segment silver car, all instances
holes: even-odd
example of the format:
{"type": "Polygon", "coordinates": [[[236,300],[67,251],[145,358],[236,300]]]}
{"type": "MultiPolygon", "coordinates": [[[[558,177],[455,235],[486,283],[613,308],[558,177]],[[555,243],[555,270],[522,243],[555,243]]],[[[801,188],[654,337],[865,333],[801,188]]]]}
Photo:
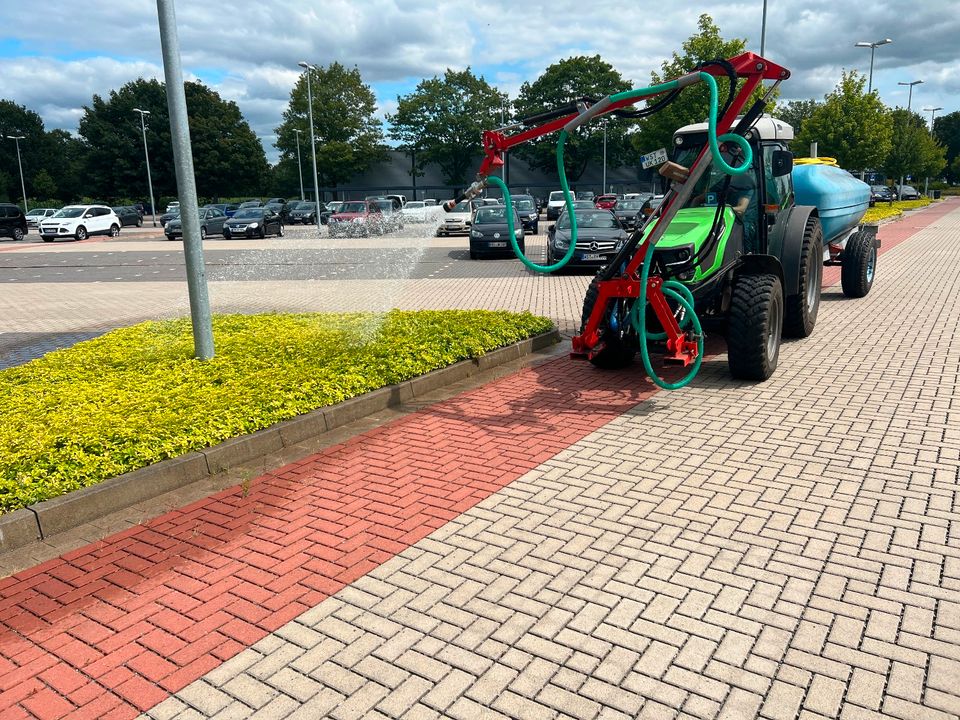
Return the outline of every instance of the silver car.
{"type": "MultiPolygon", "coordinates": [[[[199,215],[201,239],[205,239],[208,235],[223,235],[223,230],[224,224],[228,218],[223,212],[216,208],[199,208],[199,215]]],[[[182,237],[183,232],[182,229],[181,217],[177,216],[165,225],[164,230],[167,239],[172,240],[182,237]]]]}

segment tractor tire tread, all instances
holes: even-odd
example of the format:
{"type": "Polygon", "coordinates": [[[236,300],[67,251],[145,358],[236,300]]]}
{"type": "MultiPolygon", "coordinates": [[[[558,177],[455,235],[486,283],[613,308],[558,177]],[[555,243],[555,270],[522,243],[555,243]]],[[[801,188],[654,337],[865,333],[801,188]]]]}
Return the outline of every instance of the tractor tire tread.
{"type": "Polygon", "coordinates": [[[873,237],[861,231],[854,234],[849,240],[843,254],[841,268],[841,285],[844,295],[851,298],[863,298],[869,293],[873,283],[873,278],[867,279],[867,266],[870,254],[873,250],[873,237]]]}
{"type": "MultiPolygon", "coordinates": [[[[816,302],[812,310],[807,307],[806,296],[810,273],[809,267],[811,254],[816,255],[815,262],[820,263],[819,268],[823,268],[821,260],[823,251],[822,228],[819,219],[816,215],[811,215],[806,222],[800,259],[798,293],[785,299],[783,326],[783,332],[786,337],[804,338],[811,335],[815,326],[819,308],[820,294],[818,289],[816,302]]],[[[821,272],[815,272],[816,281],[821,281],[822,276],[821,272]]]]}
{"type": "MultiPolygon", "coordinates": [[[[616,370],[624,368],[631,364],[635,355],[635,350],[624,343],[618,338],[606,338],[604,348],[589,360],[596,367],[606,370],[616,370]]],[[[581,318],[580,333],[582,334],[592,313],[599,295],[599,277],[595,277],[591,282],[585,295],[581,318]]]]}
{"type": "Polygon", "coordinates": [[[767,274],[738,276],[733,289],[727,330],[728,362],[731,375],[738,379],[762,381],[768,379],[776,369],[778,352],[771,358],[767,356],[767,337],[771,309],[778,300],[782,303],[782,288],[778,276],[767,274]]]}

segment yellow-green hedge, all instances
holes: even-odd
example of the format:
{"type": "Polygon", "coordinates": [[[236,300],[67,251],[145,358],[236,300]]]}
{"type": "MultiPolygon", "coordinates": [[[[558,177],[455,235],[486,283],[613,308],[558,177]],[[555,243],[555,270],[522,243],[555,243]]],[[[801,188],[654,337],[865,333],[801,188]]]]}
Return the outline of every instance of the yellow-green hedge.
{"type": "Polygon", "coordinates": [[[195,361],[189,320],[147,322],[113,332],[0,373],[0,513],[74,490],[164,459],[177,456],[379,388],[405,380],[549,330],[551,321],[525,313],[478,311],[392,311],[386,314],[223,315],[213,319],[216,356],[208,362],[195,361]]]}

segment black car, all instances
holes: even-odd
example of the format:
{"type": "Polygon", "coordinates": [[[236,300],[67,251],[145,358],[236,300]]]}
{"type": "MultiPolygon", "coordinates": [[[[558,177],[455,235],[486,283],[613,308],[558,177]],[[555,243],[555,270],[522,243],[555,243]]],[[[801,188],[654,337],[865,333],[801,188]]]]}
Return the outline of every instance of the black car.
{"type": "Polygon", "coordinates": [[[281,203],[272,201],[265,204],[263,207],[280,216],[283,223],[287,223],[289,219],[289,215],[288,204],[285,202],[281,203]]]}
{"type": "Polygon", "coordinates": [[[897,193],[899,200],[907,201],[912,200],[920,200],[920,192],[913,187],[908,185],[897,185],[897,193]]]}
{"type": "Polygon", "coordinates": [[[614,214],[624,227],[629,230],[633,229],[640,223],[643,218],[643,210],[645,206],[649,207],[649,202],[645,199],[634,199],[624,200],[622,199],[617,201],[613,209],[614,214]]]}
{"type": "Polygon", "coordinates": [[[263,238],[269,234],[274,234],[281,238],[284,234],[283,223],[279,214],[265,207],[239,208],[236,213],[223,224],[223,236],[228,239],[232,237],[263,238]]]}
{"type": "MultiPolygon", "coordinates": [[[[290,213],[290,223],[295,224],[299,223],[308,224],[316,224],[317,220],[317,216],[316,203],[309,201],[302,201],[297,203],[295,208],[290,213]]],[[[321,203],[321,212],[326,210],[325,206],[321,203]]]]}
{"type": "MultiPolygon", "coordinates": [[[[508,210],[505,205],[490,205],[480,207],[475,211],[472,221],[469,240],[470,258],[475,259],[485,255],[513,255],[512,245],[510,241],[506,214],[508,210]]],[[[521,252],[525,250],[523,227],[517,210],[512,208],[515,236],[521,252]]]]}
{"type": "Polygon", "coordinates": [[[524,230],[538,235],[539,222],[539,212],[536,201],[531,195],[514,195],[510,197],[523,225],[524,230]]]}
{"type": "MultiPolygon", "coordinates": [[[[574,253],[566,268],[588,268],[593,270],[608,263],[622,247],[629,235],[612,211],[595,208],[589,209],[574,209],[578,228],[578,238],[574,253]]],[[[547,264],[553,264],[567,253],[570,241],[570,218],[565,210],[556,223],[548,228],[547,254],[547,264]]]]}
{"type": "Polygon", "coordinates": [[[235,213],[239,206],[234,203],[212,203],[204,206],[204,208],[217,210],[225,216],[230,217],[235,213]]]}
{"type": "Polygon", "coordinates": [[[895,198],[892,190],[889,186],[883,185],[871,185],[871,189],[870,206],[877,202],[893,202],[895,198]]]}
{"type": "Polygon", "coordinates": [[[142,217],[135,207],[131,206],[119,206],[111,208],[121,221],[121,227],[132,226],[138,227],[142,225],[142,217]]]}
{"type": "Polygon", "coordinates": [[[28,231],[26,218],[21,208],[17,205],[5,203],[0,203],[0,236],[5,235],[9,236],[18,241],[22,240],[28,231]]]}
{"type": "Polygon", "coordinates": [[[179,218],[180,213],[179,208],[174,209],[159,216],[159,220],[161,227],[165,227],[167,223],[176,218],[179,218]]]}
{"type": "MultiPolygon", "coordinates": [[[[209,235],[220,235],[224,234],[224,225],[227,219],[221,210],[215,207],[205,207],[199,209],[200,231],[201,240],[205,239],[209,235]]],[[[164,229],[164,232],[168,240],[174,240],[178,238],[182,238],[183,233],[181,218],[178,216],[167,223],[164,229]]]]}

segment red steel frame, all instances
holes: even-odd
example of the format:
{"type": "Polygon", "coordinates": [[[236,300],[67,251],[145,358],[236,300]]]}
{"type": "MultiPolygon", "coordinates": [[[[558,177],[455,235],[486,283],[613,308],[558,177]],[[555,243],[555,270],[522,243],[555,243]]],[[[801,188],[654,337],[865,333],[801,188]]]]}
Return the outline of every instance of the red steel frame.
{"type": "MultiPolygon", "coordinates": [[[[653,228],[618,278],[598,282],[598,298],[582,332],[572,340],[574,356],[591,357],[602,349],[599,328],[610,301],[618,298],[633,299],[640,297],[640,278],[638,274],[649,246],[649,238],[660,238],[659,228],[662,224],[664,231],[678,210],[676,193],[668,193],[663,206],[659,208],[653,228]]],[[[717,136],[728,132],[750,97],[763,80],[782,81],[790,76],[789,70],[753,53],[747,52],[728,60],[738,77],[746,80],[733,99],[728,109],[716,124],[717,136]]],[[[647,284],[647,298],[660,324],[666,332],[667,360],[688,365],[695,361],[698,352],[696,338],[688,337],[680,327],[662,291],[663,279],[651,274],[647,284]]],[[[503,164],[503,153],[515,146],[559,130],[580,114],[573,112],[512,135],[505,135],[503,130],[484,131],[483,138],[485,157],[477,174],[481,182],[503,164]]],[[[600,116],[661,93],[652,93],[647,96],[613,102],[595,117],[600,116]]],[[[691,171],[708,158],[710,149],[705,145],[691,167],[691,171]]],[[[723,70],[716,66],[706,66],[703,71],[719,77],[727,77],[723,70]]]]}

